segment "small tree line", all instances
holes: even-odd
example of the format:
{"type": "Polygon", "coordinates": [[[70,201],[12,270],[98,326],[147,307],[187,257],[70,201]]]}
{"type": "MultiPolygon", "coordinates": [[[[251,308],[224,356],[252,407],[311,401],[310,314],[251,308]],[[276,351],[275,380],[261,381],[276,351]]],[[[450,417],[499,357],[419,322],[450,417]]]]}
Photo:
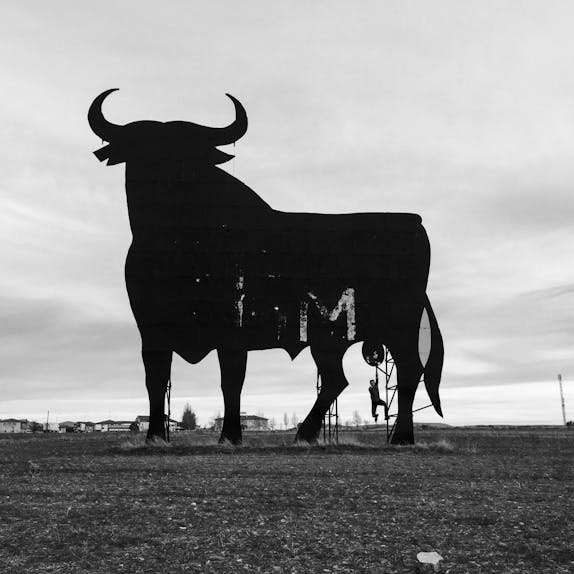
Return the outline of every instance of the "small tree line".
{"type": "MultiPolygon", "coordinates": [[[[296,429],[301,422],[297,414],[294,412],[290,415],[285,411],[281,420],[278,422],[275,417],[268,418],[268,425],[270,430],[283,430],[296,429]]],[[[186,430],[194,430],[197,426],[196,415],[189,404],[186,404],[182,417],[182,427],[186,430]]],[[[369,420],[361,416],[358,410],[354,410],[352,416],[351,420],[345,420],[344,425],[348,427],[357,427],[370,424],[369,420]]],[[[223,418],[220,411],[211,420],[209,426],[214,426],[216,419],[223,418]]],[[[264,419],[264,414],[260,411],[256,414],[264,419]]]]}

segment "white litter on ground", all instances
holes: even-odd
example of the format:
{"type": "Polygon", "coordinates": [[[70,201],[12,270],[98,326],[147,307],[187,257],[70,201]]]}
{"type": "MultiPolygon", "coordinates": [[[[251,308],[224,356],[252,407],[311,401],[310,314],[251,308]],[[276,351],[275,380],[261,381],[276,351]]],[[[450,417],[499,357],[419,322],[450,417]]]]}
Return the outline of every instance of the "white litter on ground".
{"type": "Polygon", "coordinates": [[[420,563],[425,564],[431,564],[435,572],[437,572],[440,570],[440,561],[444,559],[438,553],[433,551],[434,552],[419,552],[417,555],[417,559],[420,563]]]}

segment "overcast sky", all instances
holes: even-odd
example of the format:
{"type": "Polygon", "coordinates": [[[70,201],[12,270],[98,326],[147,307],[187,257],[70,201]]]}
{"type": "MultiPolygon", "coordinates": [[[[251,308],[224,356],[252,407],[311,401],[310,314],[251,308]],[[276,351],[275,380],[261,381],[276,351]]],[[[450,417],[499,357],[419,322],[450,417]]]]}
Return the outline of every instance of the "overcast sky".
{"type": "MultiPolygon", "coordinates": [[[[130,238],[124,189],[124,164],[106,168],[91,153],[102,145],[87,125],[86,112],[94,97],[108,88],[121,88],[104,103],[107,118],[121,124],[140,119],[185,120],[212,126],[226,125],[234,116],[226,91],[239,98],[249,113],[249,130],[234,148],[236,159],[224,166],[278,210],[338,213],[361,211],[419,212],[430,237],[432,256],[428,292],[445,340],[445,363],[441,391],[446,424],[561,424],[557,373],[563,374],[568,419],[574,419],[574,6],[573,2],[417,1],[175,2],[115,1],[34,1],[6,4],[0,22],[1,124],[0,217],[0,417],[23,417],[54,420],[120,418],[129,420],[148,411],[140,354],[140,341],[124,287],[123,265],[130,238]]],[[[281,419],[285,411],[302,419],[314,401],[316,372],[308,349],[292,363],[284,351],[251,352],[241,410],[281,419]]],[[[212,353],[198,366],[174,359],[172,412],[179,418],[184,404],[190,401],[203,425],[223,408],[216,355],[212,353]]],[[[338,401],[344,421],[357,409],[365,419],[371,414],[367,386],[373,370],[362,363],[359,343],[348,351],[344,364],[350,384],[338,401]]],[[[429,408],[417,414],[415,421],[441,421],[429,408]]],[[[427,392],[420,386],[416,405],[428,404],[427,392]]]]}

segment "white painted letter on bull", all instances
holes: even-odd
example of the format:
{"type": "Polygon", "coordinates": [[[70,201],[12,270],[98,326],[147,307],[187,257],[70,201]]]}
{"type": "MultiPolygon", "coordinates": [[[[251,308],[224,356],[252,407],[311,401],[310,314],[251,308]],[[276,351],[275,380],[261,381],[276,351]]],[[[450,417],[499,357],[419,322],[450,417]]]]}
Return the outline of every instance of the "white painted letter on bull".
{"type": "Polygon", "coordinates": [[[235,301],[235,327],[242,327],[243,323],[243,316],[244,306],[243,302],[246,294],[242,292],[244,287],[244,275],[239,275],[235,285],[236,289],[238,292],[238,297],[235,301]]]}
{"type": "Polygon", "coordinates": [[[300,341],[305,342],[308,340],[308,314],[309,300],[313,303],[323,318],[332,322],[336,321],[342,312],[346,312],[347,326],[347,339],[351,341],[355,340],[356,334],[355,309],[355,289],[350,287],[343,291],[335,307],[330,312],[313,292],[309,291],[307,294],[308,299],[301,301],[300,310],[300,341]]]}

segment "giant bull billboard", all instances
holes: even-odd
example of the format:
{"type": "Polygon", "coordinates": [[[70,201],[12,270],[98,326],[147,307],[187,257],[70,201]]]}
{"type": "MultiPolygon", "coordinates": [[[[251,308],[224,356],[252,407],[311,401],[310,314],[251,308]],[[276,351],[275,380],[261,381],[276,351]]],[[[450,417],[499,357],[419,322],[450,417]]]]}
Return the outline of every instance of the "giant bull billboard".
{"type": "Polygon", "coordinates": [[[164,436],[164,401],[174,352],[193,364],[199,362],[212,350],[218,350],[225,409],[221,440],[241,443],[240,401],[248,350],[282,348],[293,358],[308,345],[322,379],[321,393],[297,432],[297,440],[316,441],[325,412],[348,383],[342,368],[343,353],[354,343],[363,340],[366,353],[387,346],[397,364],[398,416],[392,442],[413,443],[412,402],[422,376],[434,408],[441,414],[438,390],[443,362],[443,340],[426,292],[431,248],[419,215],[403,213],[358,213],[344,214],[292,213],[273,210],[254,190],[216,166],[232,158],[216,147],[237,141],[247,130],[247,115],[241,103],[231,95],[236,117],[229,126],[215,129],[184,121],[165,122],[139,121],[120,126],[108,121],[101,110],[104,99],[114,90],[107,90],[94,100],[87,115],[91,128],[107,145],[93,153],[109,165],[125,163],[126,196],[133,239],[126,258],[125,275],[131,307],[142,338],[142,354],[150,403],[149,439],[164,436]],[[431,333],[425,350],[420,342],[421,332],[431,333]]]}

